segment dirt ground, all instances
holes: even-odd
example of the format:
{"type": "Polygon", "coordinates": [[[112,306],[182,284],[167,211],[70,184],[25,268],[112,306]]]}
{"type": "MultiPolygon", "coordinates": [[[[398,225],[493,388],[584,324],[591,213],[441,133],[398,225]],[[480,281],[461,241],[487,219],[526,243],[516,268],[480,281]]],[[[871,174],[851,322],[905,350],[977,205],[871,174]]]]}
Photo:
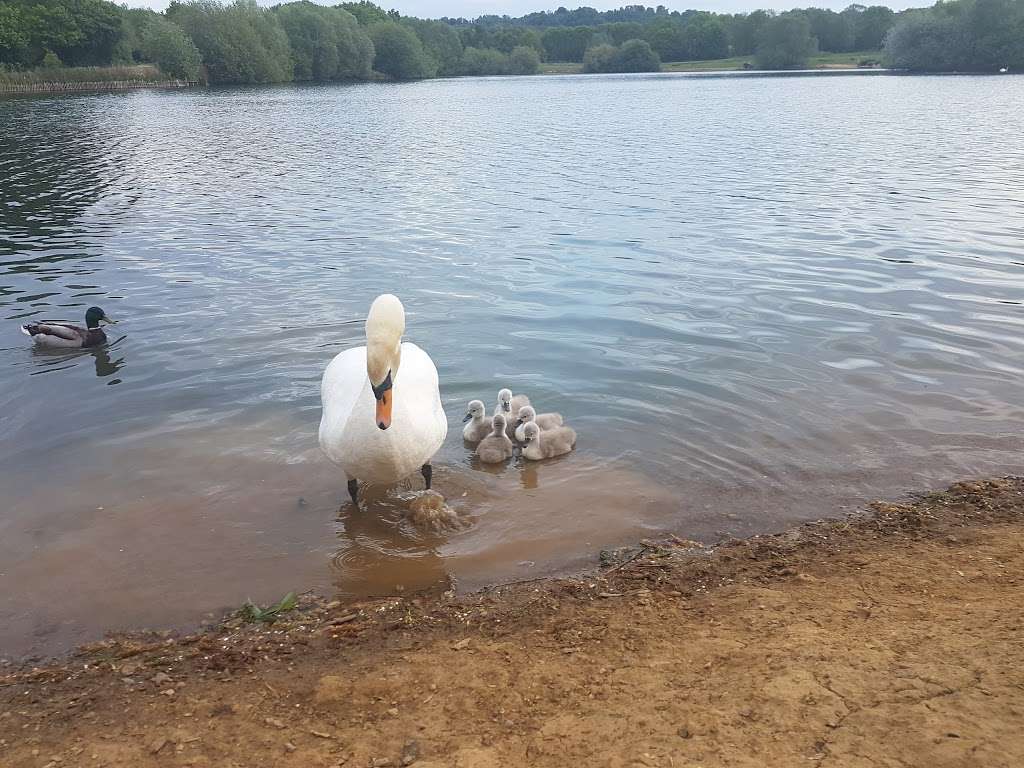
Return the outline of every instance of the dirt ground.
{"type": "Polygon", "coordinates": [[[806,525],[784,534],[724,543],[709,551],[672,537],[604,555],[605,568],[586,577],[510,585],[469,596],[424,595],[343,605],[304,595],[298,609],[271,626],[230,619],[216,631],[184,637],[142,636],[111,639],[47,667],[0,668],[0,767],[89,766],[378,766],[485,768],[512,766],[979,766],[1024,767],[1024,479],[969,482],[901,504],[877,504],[857,518],[806,525]]]}

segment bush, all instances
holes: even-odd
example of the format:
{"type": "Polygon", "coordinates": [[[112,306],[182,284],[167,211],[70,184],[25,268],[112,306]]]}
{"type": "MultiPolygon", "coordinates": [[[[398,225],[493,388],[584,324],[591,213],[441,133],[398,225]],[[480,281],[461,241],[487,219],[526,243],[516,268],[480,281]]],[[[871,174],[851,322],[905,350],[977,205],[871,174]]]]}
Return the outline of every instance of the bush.
{"type": "Polygon", "coordinates": [[[510,64],[508,56],[493,48],[483,48],[467,47],[464,51],[459,70],[461,74],[475,76],[504,75],[509,73],[510,64]]]}
{"type": "Polygon", "coordinates": [[[199,81],[202,62],[201,55],[191,39],[176,25],[161,18],[148,26],[144,31],[141,43],[141,52],[145,60],[155,63],[163,73],[170,77],[191,81],[199,81]]]}
{"type": "Polygon", "coordinates": [[[775,70],[788,69],[806,68],[809,58],[817,49],[816,41],[811,35],[809,22],[805,16],[799,13],[787,13],[771,18],[765,25],[755,59],[758,68],[775,70]]]}
{"type": "Polygon", "coordinates": [[[589,73],[618,73],[655,72],[660,71],[660,59],[645,40],[628,40],[618,47],[605,44],[596,46],[588,50],[584,58],[583,71],[589,73]]]}
{"type": "Polygon", "coordinates": [[[425,52],[419,39],[411,29],[398,23],[389,21],[372,25],[370,32],[376,52],[373,66],[376,70],[398,80],[406,80],[428,78],[436,75],[436,63],[425,52]]]}
{"type": "Polygon", "coordinates": [[[655,72],[660,70],[660,61],[658,56],[647,42],[643,40],[635,39],[624,42],[620,47],[614,61],[617,72],[655,72]]]}
{"type": "Polygon", "coordinates": [[[537,74],[540,69],[540,57],[534,48],[523,46],[514,47],[509,55],[508,73],[514,75],[530,75],[537,74]]]}
{"type": "Polygon", "coordinates": [[[618,47],[608,44],[601,44],[590,48],[586,51],[583,60],[583,71],[586,73],[597,73],[614,72],[613,63],[618,52],[618,47]]]}
{"type": "Polygon", "coordinates": [[[45,53],[41,61],[40,66],[45,69],[53,69],[62,68],[63,64],[59,57],[53,52],[48,50],[45,53]]]}

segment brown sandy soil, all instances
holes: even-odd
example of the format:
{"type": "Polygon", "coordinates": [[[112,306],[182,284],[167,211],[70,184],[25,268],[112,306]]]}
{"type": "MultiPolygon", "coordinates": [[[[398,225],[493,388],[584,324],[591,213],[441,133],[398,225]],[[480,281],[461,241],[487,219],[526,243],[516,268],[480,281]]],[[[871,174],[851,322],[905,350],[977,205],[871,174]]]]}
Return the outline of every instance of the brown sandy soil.
{"type": "Polygon", "coordinates": [[[4,768],[88,766],[444,766],[478,768],[505,766],[960,766],[1024,766],[1024,479],[964,483],[906,504],[879,504],[857,519],[808,525],[782,535],[725,543],[708,553],[679,540],[650,543],[587,578],[517,584],[458,599],[449,594],[339,605],[306,597],[298,610],[270,627],[229,621],[216,632],[186,637],[121,638],[92,646],[61,663],[39,668],[0,668],[0,763],[4,768]]]}

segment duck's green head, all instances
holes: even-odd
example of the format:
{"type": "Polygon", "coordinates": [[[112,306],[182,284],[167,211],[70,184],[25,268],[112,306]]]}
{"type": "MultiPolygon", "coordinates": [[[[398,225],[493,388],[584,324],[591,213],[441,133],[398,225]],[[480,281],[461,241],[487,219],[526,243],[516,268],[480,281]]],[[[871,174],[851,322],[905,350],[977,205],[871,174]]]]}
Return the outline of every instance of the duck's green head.
{"type": "Polygon", "coordinates": [[[112,324],[115,322],[108,318],[102,308],[93,306],[89,308],[86,313],[86,324],[89,329],[99,328],[101,323],[112,324]]]}

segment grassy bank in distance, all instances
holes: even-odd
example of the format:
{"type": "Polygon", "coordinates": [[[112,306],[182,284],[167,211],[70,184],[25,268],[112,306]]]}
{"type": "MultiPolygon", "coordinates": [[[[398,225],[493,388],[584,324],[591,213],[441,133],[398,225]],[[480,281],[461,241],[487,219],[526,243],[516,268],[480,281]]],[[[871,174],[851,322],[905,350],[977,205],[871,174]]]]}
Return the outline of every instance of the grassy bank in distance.
{"type": "Polygon", "coordinates": [[[153,65],[135,65],[129,66],[94,67],[55,67],[13,72],[0,70],[0,93],[19,93],[117,89],[128,89],[136,87],[183,86],[185,82],[168,77],[153,65]]]}
{"type": "MultiPolygon", "coordinates": [[[[808,62],[808,69],[853,69],[859,66],[879,66],[881,62],[881,53],[877,51],[866,51],[862,52],[832,53],[822,53],[811,56],[808,62]],[[874,62],[870,65],[861,62],[874,62]]],[[[700,61],[664,62],[661,66],[661,72],[694,72],[735,71],[751,68],[755,65],[753,55],[700,61]]],[[[582,64],[570,62],[548,62],[541,65],[541,74],[577,74],[582,72],[582,64]]]]}

